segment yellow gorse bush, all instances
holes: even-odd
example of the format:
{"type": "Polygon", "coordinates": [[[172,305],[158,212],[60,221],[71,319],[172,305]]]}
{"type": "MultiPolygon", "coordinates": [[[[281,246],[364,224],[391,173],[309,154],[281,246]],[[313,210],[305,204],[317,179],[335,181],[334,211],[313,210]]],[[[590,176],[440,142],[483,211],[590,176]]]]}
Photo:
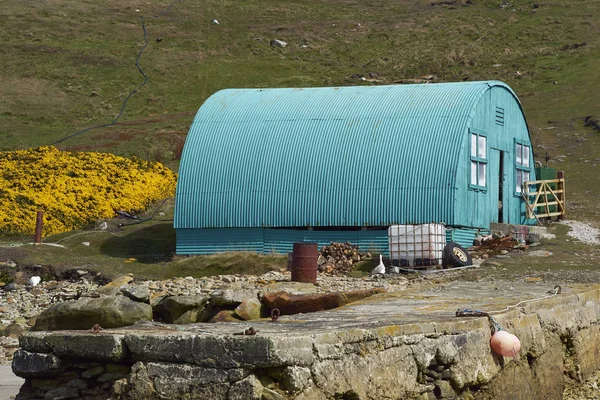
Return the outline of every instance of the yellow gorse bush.
{"type": "Polygon", "coordinates": [[[37,210],[44,210],[43,236],[55,234],[87,226],[102,218],[111,218],[115,216],[115,210],[124,210],[130,212],[138,212],[144,210],[151,202],[174,195],[177,175],[160,163],[150,162],[137,158],[129,159],[106,153],[90,152],[64,152],[52,147],[41,147],[32,149],[8,152],[0,152],[0,234],[11,234],[16,233],[33,234],[35,227],[37,210]]]}

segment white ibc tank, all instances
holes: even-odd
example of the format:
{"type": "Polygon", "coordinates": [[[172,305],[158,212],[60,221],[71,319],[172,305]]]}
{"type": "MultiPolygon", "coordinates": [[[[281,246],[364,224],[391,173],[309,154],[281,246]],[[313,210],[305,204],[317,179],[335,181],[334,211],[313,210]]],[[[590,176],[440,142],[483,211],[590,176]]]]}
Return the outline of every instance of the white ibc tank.
{"type": "Polygon", "coordinates": [[[393,262],[397,260],[397,265],[407,267],[422,267],[441,264],[442,254],[443,249],[446,243],[446,237],[445,226],[442,224],[425,224],[421,225],[393,225],[388,228],[390,258],[393,262]]]}

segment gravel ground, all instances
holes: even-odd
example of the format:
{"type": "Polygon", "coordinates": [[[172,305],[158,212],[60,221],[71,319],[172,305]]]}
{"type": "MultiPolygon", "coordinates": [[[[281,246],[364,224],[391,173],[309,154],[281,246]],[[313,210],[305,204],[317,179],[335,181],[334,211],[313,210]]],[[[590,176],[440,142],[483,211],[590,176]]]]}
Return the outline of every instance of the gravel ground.
{"type": "Polygon", "coordinates": [[[600,240],[599,238],[600,234],[599,230],[585,223],[576,221],[567,220],[560,222],[566,225],[572,229],[568,232],[568,236],[572,237],[584,243],[592,245],[595,244],[600,244],[600,240]]]}

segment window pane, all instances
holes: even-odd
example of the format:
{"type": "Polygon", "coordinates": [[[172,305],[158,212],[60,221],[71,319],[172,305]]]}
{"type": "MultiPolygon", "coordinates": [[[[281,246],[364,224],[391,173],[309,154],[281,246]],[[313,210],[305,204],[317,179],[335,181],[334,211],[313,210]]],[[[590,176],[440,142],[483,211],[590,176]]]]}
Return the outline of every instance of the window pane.
{"type": "Polygon", "coordinates": [[[477,155],[477,135],[473,134],[471,136],[471,155],[472,157],[476,157],[477,155]]]}
{"type": "Polygon", "coordinates": [[[478,163],[478,185],[481,186],[486,186],[486,164],[484,163],[478,163]]]}
{"type": "Polygon", "coordinates": [[[473,161],[471,163],[471,184],[476,185],[477,185],[477,163],[473,161]]]}
{"type": "Polygon", "coordinates": [[[483,136],[479,136],[478,139],[478,157],[482,158],[486,158],[486,137],[483,136]]]}
{"type": "Polygon", "coordinates": [[[528,146],[523,146],[523,152],[522,156],[523,162],[523,166],[527,167],[531,166],[529,164],[529,159],[530,147],[528,146]]]}
{"type": "Polygon", "coordinates": [[[517,193],[521,193],[522,177],[522,171],[517,169],[516,172],[516,191],[517,193]]]}
{"type": "Polygon", "coordinates": [[[516,165],[523,165],[522,152],[522,146],[521,144],[517,144],[516,147],[516,165]]]}
{"type": "Polygon", "coordinates": [[[528,171],[524,171],[522,172],[523,178],[523,182],[525,182],[529,181],[530,177],[530,173],[528,171]]]}

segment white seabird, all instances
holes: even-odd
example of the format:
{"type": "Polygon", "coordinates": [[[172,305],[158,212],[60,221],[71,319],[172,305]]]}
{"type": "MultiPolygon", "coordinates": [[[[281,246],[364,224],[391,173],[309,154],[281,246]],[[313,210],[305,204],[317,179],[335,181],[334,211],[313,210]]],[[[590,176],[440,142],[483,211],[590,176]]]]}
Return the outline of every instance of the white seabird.
{"type": "Polygon", "coordinates": [[[380,253],[380,263],[373,269],[371,274],[374,275],[384,275],[386,271],[385,266],[383,263],[382,256],[380,253]]]}

